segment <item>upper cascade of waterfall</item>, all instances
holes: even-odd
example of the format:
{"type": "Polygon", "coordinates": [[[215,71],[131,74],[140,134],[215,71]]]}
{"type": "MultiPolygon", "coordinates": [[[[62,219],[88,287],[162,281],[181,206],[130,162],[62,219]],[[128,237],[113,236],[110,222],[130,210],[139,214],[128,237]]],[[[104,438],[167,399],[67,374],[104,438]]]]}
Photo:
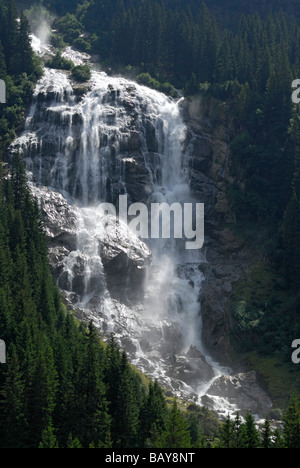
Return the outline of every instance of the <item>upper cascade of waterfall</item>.
{"type": "Polygon", "coordinates": [[[187,167],[183,166],[182,156],[186,130],[180,115],[180,103],[169,98],[163,94],[120,77],[111,77],[103,72],[93,72],[86,94],[80,99],[75,95],[69,74],[55,70],[45,69],[44,75],[36,87],[30,112],[26,120],[25,132],[14,144],[23,152],[28,169],[36,182],[56,189],[72,197],[85,205],[102,201],[114,201],[118,193],[127,192],[124,182],[124,174],[133,157],[140,162],[143,158],[144,169],[148,171],[149,184],[141,195],[145,197],[154,191],[156,187],[164,185],[166,191],[171,193],[184,183],[187,190],[188,180],[187,167]]]}

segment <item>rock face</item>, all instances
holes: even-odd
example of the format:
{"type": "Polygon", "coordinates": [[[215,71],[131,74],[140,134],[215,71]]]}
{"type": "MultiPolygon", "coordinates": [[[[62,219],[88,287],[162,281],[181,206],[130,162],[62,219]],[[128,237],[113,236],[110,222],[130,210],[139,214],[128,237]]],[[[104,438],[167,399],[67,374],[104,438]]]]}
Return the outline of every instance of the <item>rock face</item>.
{"type": "MultiPolygon", "coordinates": [[[[108,216],[102,217],[104,227],[101,235],[100,224],[85,226],[93,237],[98,235],[99,243],[95,252],[95,263],[98,262],[98,268],[88,270],[93,272],[87,280],[86,252],[81,247],[80,230],[79,223],[84,220],[79,208],[69,203],[62,195],[47,188],[31,185],[32,193],[39,201],[44,220],[44,226],[49,248],[49,259],[52,273],[58,280],[58,284],[63,291],[72,292],[81,297],[89,292],[98,295],[104,294],[106,284],[113,298],[127,297],[133,301],[136,296],[138,287],[144,280],[146,269],[151,262],[151,251],[128,230],[127,226],[114,222],[113,218],[108,216]]],[[[88,245],[88,238],[85,244],[88,245]]],[[[73,303],[75,298],[73,294],[73,303]]]]}
{"type": "Polygon", "coordinates": [[[138,291],[142,294],[142,290],[141,286],[144,282],[147,269],[151,263],[152,255],[148,247],[138,239],[132,235],[125,226],[118,224],[116,229],[112,219],[106,222],[106,227],[104,236],[100,248],[100,254],[106,277],[107,286],[113,299],[122,300],[126,297],[133,302],[138,291]]]}
{"type": "Polygon", "coordinates": [[[190,162],[191,172],[191,187],[197,199],[204,200],[206,217],[205,232],[205,248],[207,264],[201,265],[206,278],[202,285],[201,296],[201,307],[203,322],[203,341],[217,359],[225,364],[230,363],[230,343],[229,339],[230,329],[229,303],[232,287],[248,270],[252,260],[252,254],[244,243],[234,235],[230,229],[226,228],[226,224],[235,223],[235,214],[231,207],[227,194],[228,187],[234,182],[230,174],[231,158],[229,145],[237,130],[234,122],[225,104],[212,100],[202,106],[201,98],[184,101],[183,108],[184,117],[190,130],[190,142],[192,158],[190,162]]]}
{"type": "Polygon", "coordinates": [[[229,403],[237,408],[243,408],[241,411],[241,415],[245,417],[248,411],[251,411],[253,415],[260,415],[260,417],[265,418],[272,408],[272,402],[261,389],[255,372],[251,372],[247,373],[243,373],[232,376],[222,376],[217,378],[209,388],[205,397],[203,397],[205,404],[209,407],[213,407],[215,399],[218,398],[226,399],[229,403]]]}
{"type": "Polygon", "coordinates": [[[71,206],[65,198],[58,192],[51,190],[46,187],[38,187],[32,184],[30,186],[33,196],[39,200],[40,208],[45,222],[44,226],[47,239],[51,248],[56,246],[59,247],[63,246],[66,250],[76,250],[77,220],[76,208],[71,206]]]}
{"type": "Polygon", "coordinates": [[[34,180],[43,186],[52,187],[58,191],[67,193],[76,199],[92,203],[100,199],[115,204],[120,193],[127,193],[131,202],[146,202],[160,173],[157,167],[160,165],[159,154],[159,127],[163,124],[159,120],[156,109],[149,109],[149,105],[142,100],[135,87],[111,78],[111,83],[106,75],[94,73],[84,96],[78,97],[67,73],[46,69],[44,76],[37,85],[33,98],[31,113],[26,122],[27,132],[12,145],[12,151],[22,152],[26,161],[27,169],[33,174],[34,180]],[[120,89],[116,89],[116,81],[120,89]]]}

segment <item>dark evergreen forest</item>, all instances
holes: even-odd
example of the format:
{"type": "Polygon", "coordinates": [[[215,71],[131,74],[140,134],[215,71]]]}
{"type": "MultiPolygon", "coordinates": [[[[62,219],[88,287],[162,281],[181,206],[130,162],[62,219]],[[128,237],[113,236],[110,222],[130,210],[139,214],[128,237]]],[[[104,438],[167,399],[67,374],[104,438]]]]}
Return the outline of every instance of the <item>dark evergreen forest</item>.
{"type": "MultiPolygon", "coordinates": [[[[206,4],[195,0],[88,0],[82,3],[75,0],[46,0],[40,3],[53,12],[58,33],[51,39],[58,49],[66,44],[97,55],[102,62],[135,75],[140,82],[171,94],[181,91],[188,98],[199,95],[206,99],[224,100],[230,105],[240,130],[231,144],[231,151],[245,182],[243,190],[238,184],[229,190],[239,226],[258,223],[267,229],[269,241],[265,253],[267,264],[284,278],[280,285],[285,300],[267,304],[249,304],[242,310],[236,307],[233,337],[239,347],[258,348],[262,355],[280,351],[289,359],[286,343],[290,336],[299,336],[300,226],[300,108],[291,101],[291,82],[300,76],[299,54],[300,46],[300,9],[295,1],[227,1],[207,0],[206,4]]],[[[268,419],[260,431],[256,428],[251,413],[243,423],[239,418],[218,424],[209,440],[200,419],[182,412],[176,402],[169,404],[158,384],[146,382],[128,363],[126,355],[119,350],[113,338],[105,346],[99,339],[92,323],[87,327],[78,324],[64,305],[50,274],[43,224],[36,201],[32,199],[21,160],[17,156],[9,165],[1,164],[0,181],[0,338],[9,343],[7,364],[0,367],[0,448],[115,448],[132,447],[183,448],[193,447],[256,448],[300,448],[300,405],[296,397],[291,399],[284,418],[282,431],[271,429],[268,419]]],[[[0,157],[7,163],[6,149],[18,132],[37,79],[43,74],[42,65],[31,49],[29,24],[20,1],[17,9],[14,0],[0,0],[0,78],[7,83],[7,105],[0,105],[0,157]]],[[[23,2],[27,9],[34,2],[23,2]]]]}

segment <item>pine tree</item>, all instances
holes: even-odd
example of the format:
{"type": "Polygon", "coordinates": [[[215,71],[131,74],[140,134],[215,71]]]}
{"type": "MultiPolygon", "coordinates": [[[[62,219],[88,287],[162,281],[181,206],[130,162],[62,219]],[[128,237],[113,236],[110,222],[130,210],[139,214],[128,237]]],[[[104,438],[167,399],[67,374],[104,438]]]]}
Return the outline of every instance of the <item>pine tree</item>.
{"type": "Polygon", "coordinates": [[[295,288],[299,288],[300,272],[300,250],[299,246],[300,222],[300,121],[297,113],[291,123],[290,135],[292,146],[292,152],[294,160],[293,180],[291,184],[292,194],[286,209],[284,216],[283,233],[285,252],[285,262],[286,268],[290,282],[295,288]]]}
{"type": "Polygon", "coordinates": [[[231,419],[229,414],[228,415],[220,431],[220,433],[221,447],[229,449],[229,448],[233,448],[234,430],[234,424],[231,419]]]}
{"type": "Polygon", "coordinates": [[[284,440],[280,431],[278,430],[280,429],[275,429],[274,434],[274,439],[272,443],[272,448],[284,448],[284,440]]]}
{"type": "Polygon", "coordinates": [[[10,356],[7,360],[7,368],[4,385],[0,393],[0,404],[1,420],[0,424],[1,446],[5,448],[27,448],[27,434],[28,424],[26,418],[26,413],[25,384],[15,347],[10,345],[10,356]]]}
{"type": "Polygon", "coordinates": [[[68,448],[82,448],[82,446],[78,438],[73,439],[72,434],[70,434],[68,438],[67,447],[68,448]]]}
{"type": "Polygon", "coordinates": [[[234,422],[233,429],[233,448],[243,448],[242,431],[242,423],[239,412],[237,412],[234,422]]]}
{"type": "Polygon", "coordinates": [[[154,384],[150,383],[148,395],[146,396],[142,407],[140,412],[139,421],[139,426],[140,442],[143,447],[147,442],[147,440],[151,437],[151,433],[155,425],[155,434],[160,433],[165,429],[165,425],[167,414],[167,408],[165,399],[161,389],[156,380],[154,384]]]}
{"type": "Polygon", "coordinates": [[[11,173],[11,183],[13,192],[14,202],[14,206],[15,210],[22,210],[25,204],[25,200],[27,200],[27,195],[29,192],[26,174],[24,166],[21,155],[19,154],[14,155],[12,164],[11,173]]]}
{"type": "Polygon", "coordinates": [[[269,449],[267,448],[272,448],[272,433],[269,419],[267,418],[264,423],[264,425],[262,429],[262,448],[269,449]]]}
{"type": "Polygon", "coordinates": [[[246,448],[259,448],[260,444],[260,435],[257,429],[255,424],[255,420],[251,412],[247,412],[246,418],[245,422],[243,426],[242,436],[243,440],[243,447],[246,448]]]}
{"type": "Polygon", "coordinates": [[[53,427],[51,421],[48,426],[43,430],[42,435],[42,439],[39,445],[39,448],[48,449],[59,448],[58,444],[53,427]]]}
{"type": "Polygon", "coordinates": [[[283,421],[284,421],[283,435],[284,439],[284,443],[286,448],[300,448],[300,409],[299,402],[295,396],[292,396],[290,400],[289,406],[283,421]]]}
{"type": "Polygon", "coordinates": [[[137,397],[131,376],[131,370],[128,363],[126,354],[122,352],[120,379],[117,389],[118,389],[115,413],[115,430],[114,432],[115,442],[118,447],[126,447],[131,448],[137,446],[138,432],[138,421],[139,411],[137,397]]]}
{"type": "Polygon", "coordinates": [[[158,438],[155,444],[155,448],[191,448],[191,438],[190,433],[188,429],[188,425],[183,416],[179,408],[175,399],[167,419],[166,424],[166,429],[158,438]]]}
{"type": "Polygon", "coordinates": [[[20,71],[29,75],[33,72],[34,68],[33,57],[33,53],[31,45],[30,32],[29,23],[23,11],[20,17],[20,22],[18,42],[18,50],[20,58],[20,71]]]}
{"type": "Polygon", "coordinates": [[[291,113],[291,92],[290,92],[292,80],[291,69],[289,59],[286,48],[282,42],[278,47],[277,55],[277,59],[274,64],[274,67],[268,80],[266,88],[264,109],[265,123],[266,127],[271,134],[275,137],[287,131],[288,126],[291,113]]]}
{"type": "Polygon", "coordinates": [[[96,445],[101,441],[106,439],[110,429],[110,418],[108,414],[108,403],[106,397],[106,389],[103,382],[103,364],[104,354],[99,342],[95,328],[91,321],[88,328],[87,343],[86,349],[81,361],[79,369],[77,385],[77,398],[78,402],[77,415],[77,434],[84,447],[87,447],[92,440],[96,445]]]}
{"type": "Polygon", "coordinates": [[[5,43],[6,44],[5,51],[6,58],[8,66],[8,71],[13,74],[17,74],[19,69],[18,66],[20,57],[18,51],[18,33],[19,33],[17,20],[18,16],[15,0],[9,0],[7,10],[7,32],[8,34],[5,43]]]}
{"type": "Polygon", "coordinates": [[[3,48],[1,41],[0,42],[0,79],[5,80],[5,79],[7,75],[6,64],[3,48]]]}

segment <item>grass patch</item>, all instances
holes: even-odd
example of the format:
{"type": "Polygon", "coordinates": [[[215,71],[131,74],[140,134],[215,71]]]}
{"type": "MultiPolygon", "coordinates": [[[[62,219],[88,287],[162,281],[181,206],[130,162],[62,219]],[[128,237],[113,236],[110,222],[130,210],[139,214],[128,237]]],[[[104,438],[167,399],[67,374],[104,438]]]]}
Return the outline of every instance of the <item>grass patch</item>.
{"type": "Polygon", "coordinates": [[[274,404],[274,408],[279,408],[284,411],[288,406],[289,400],[292,394],[297,394],[300,398],[300,368],[296,364],[284,363],[281,360],[281,356],[262,356],[255,352],[245,355],[251,368],[255,368],[258,374],[266,384],[269,395],[274,404]]]}

